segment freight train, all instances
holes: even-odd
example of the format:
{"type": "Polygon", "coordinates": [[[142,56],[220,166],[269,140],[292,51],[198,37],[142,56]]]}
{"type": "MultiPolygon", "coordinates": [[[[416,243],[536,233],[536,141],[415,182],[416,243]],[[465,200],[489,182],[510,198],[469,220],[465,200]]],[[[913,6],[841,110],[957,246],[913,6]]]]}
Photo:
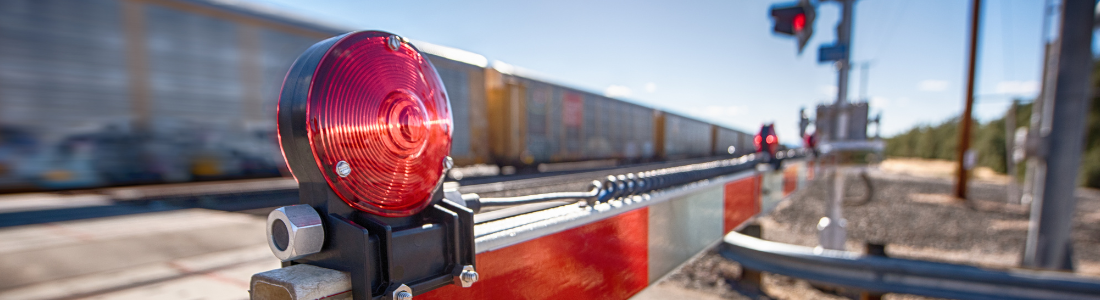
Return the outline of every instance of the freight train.
{"type": "MultiPolygon", "coordinates": [[[[209,0],[9,0],[0,2],[0,191],[89,188],[117,185],[281,176],[287,173],[275,139],[275,117],[279,88],[292,61],[313,43],[351,30],[244,4],[209,0]]],[[[491,64],[483,56],[461,50],[413,41],[438,70],[450,98],[455,126],[451,155],[458,166],[500,166],[507,170],[531,170],[551,164],[599,161],[615,164],[752,153],[752,135],[680,115],[604,96],[549,81],[500,62],[491,64]]]]}

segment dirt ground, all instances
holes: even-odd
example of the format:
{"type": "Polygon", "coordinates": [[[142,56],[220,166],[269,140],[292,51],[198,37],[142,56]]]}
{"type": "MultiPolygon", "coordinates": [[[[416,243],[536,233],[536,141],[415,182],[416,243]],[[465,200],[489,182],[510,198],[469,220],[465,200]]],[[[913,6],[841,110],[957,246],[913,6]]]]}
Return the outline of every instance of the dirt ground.
{"type": "MultiPolygon", "coordinates": [[[[886,160],[880,168],[869,173],[874,191],[872,200],[859,206],[867,192],[866,186],[853,175],[849,177],[844,215],[848,222],[847,251],[861,252],[866,242],[885,243],[887,256],[976,265],[986,267],[1010,268],[1017,265],[1025,243],[1030,208],[1026,206],[1007,203],[1006,177],[997,174],[975,175],[978,179],[970,188],[971,201],[958,201],[951,196],[953,187],[951,179],[950,162],[918,160],[886,160]]],[[[763,228],[764,239],[805,246],[817,246],[817,222],[825,213],[826,196],[832,187],[823,180],[818,180],[806,188],[795,193],[771,214],[758,220],[763,228]]],[[[652,287],[666,294],[707,295],[701,299],[754,299],[736,292],[733,287],[741,273],[739,265],[724,259],[711,249],[652,287]]],[[[1100,277],[1100,191],[1083,189],[1078,191],[1078,208],[1073,231],[1075,263],[1078,274],[1100,277]]],[[[773,274],[764,274],[763,281],[765,295],[774,299],[846,299],[841,297],[821,292],[804,281],[773,274]]],[[[918,296],[888,294],[884,299],[930,299],[918,296]]]]}

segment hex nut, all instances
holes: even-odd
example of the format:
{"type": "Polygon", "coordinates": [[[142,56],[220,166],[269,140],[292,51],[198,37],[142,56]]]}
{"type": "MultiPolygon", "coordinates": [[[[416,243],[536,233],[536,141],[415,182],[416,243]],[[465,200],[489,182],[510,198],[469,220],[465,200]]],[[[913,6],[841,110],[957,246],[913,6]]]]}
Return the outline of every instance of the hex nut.
{"type": "Polygon", "coordinates": [[[454,284],[462,287],[467,288],[471,287],[473,283],[477,282],[479,279],[479,274],[474,270],[473,266],[469,265],[462,266],[462,268],[454,278],[454,284]]]}
{"type": "Polygon", "coordinates": [[[413,298],[412,289],[404,284],[402,284],[394,290],[391,297],[392,300],[412,300],[413,298]]]}
{"type": "Polygon", "coordinates": [[[301,204],[277,208],[270,213],[267,220],[268,245],[276,257],[283,261],[289,261],[320,252],[324,242],[324,232],[321,217],[311,205],[301,204]]]}

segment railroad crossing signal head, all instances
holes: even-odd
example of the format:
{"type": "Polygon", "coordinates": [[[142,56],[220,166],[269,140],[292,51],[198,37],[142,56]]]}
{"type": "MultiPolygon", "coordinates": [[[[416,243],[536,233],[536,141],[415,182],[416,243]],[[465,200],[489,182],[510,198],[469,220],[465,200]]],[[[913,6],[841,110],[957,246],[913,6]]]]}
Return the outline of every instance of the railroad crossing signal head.
{"type": "Polygon", "coordinates": [[[389,33],[374,31],[362,31],[345,34],[319,43],[308,49],[295,63],[285,80],[279,106],[279,132],[281,147],[292,172],[299,181],[322,182],[327,184],[339,198],[355,209],[385,217],[403,217],[415,214],[429,206],[442,182],[445,169],[450,167],[449,153],[453,124],[448,100],[441,79],[429,60],[403,38],[389,33]]]}
{"type": "Polygon", "coordinates": [[[804,0],[797,3],[774,6],[770,10],[774,23],[773,31],[780,34],[793,36],[798,39],[798,51],[800,55],[813,34],[813,26],[815,15],[815,8],[808,0],[804,0]]]}

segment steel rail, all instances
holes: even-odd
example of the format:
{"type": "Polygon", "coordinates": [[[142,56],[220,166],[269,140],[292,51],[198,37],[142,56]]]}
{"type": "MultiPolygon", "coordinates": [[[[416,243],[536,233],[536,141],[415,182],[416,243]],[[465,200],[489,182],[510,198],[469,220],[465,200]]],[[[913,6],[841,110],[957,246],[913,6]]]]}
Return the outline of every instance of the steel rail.
{"type": "Polygon", "coordinates": [[[805,247],[762,240],[731,231],[724,238],[719,251],[723,257],[739,262],[744,268],[794,277],[824,284],[842,286],[882,293],[898,293],[957,299],[1100,299],[1100,280],[1078,276],[1066,273],[1017,269],[1002,270],[955,264],[863,255],[852,252],[805,247]]]}

